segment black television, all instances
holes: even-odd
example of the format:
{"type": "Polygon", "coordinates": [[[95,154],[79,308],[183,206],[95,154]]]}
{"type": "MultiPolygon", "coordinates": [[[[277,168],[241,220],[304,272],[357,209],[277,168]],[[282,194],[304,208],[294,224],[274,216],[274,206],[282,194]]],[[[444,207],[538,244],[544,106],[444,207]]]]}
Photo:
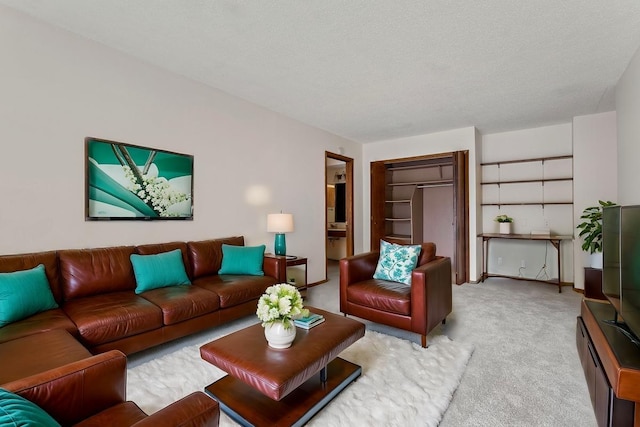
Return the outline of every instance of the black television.
{"type": "Polygon", "coordinates": [[[164,150],[90,137],[85,139],[85,216],[87,220],[193,220],[193,156],[164,150]]]}
{"type": "Polygon", "coordinates": [[[603,238],[603,275],[602,292],[616,310],[616,318],[609,322],[619,328],[634,342],[640,346],[640,205],[632,205],[630,206],[612,206],[603,208],[602,232],[603,238]]]}

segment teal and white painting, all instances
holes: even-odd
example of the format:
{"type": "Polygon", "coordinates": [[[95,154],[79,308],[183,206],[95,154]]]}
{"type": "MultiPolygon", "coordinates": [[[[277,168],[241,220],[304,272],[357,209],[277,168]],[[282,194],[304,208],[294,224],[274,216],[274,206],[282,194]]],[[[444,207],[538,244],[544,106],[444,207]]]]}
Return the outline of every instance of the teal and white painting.
{"type": "Polygon", "coordinates": [[[86,137],[87,211],[87,219],[193,219],[193,156],[116,142],[86,137]]]}

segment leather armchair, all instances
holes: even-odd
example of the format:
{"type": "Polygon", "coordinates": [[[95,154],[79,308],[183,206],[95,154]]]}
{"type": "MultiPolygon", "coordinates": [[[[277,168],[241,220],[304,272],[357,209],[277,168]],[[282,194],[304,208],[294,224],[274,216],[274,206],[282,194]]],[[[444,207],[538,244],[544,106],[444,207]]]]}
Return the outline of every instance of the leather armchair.
{"type": "Polygon", "coordinates": [[[417,266],[412,272],[412,281],[410,285],[383,280],[373,279],[380,253],[375,251],[340,259],[340,311],[347,315],[351,315],[367,320],[420,334],[422,348],[427,346],[427,334],[441,322],[445,324],[446,316],[452,312],[452,284],[451,261],[449,257],[435,256],[435,243],[424,243],[417,266]]]}
{"type": "Polygon", "coordinates": [[[12,382],[3,384],[3,388],[18,394],[40,406],[63,426],[73,425],[78,426],[153,426],[158,427],[181,426],[219,426],[219,404],[199,390],[148,416],[134,402],[126,401],[126,356],[119,351],[113,350],[12,382]]]}

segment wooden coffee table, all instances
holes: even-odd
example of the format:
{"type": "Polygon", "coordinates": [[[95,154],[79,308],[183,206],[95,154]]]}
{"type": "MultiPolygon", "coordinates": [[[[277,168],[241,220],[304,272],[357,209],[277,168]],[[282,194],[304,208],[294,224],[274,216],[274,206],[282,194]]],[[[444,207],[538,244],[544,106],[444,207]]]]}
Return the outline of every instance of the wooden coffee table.
{"type": "Polygon", "coordinates": [[[268,346],[260,323],[233,333],[204,345],[200,349],[201,357],[229,374],[205,388],[206,392],[218,401],[222,410],[235,421],[244,426],[301,426],[305,424],[347,386],[361,375],[362,367],[337,357],[346,348],[365,335],[365,326],[361,322],[312,307],[308,307],[312,312],[324,314],[325,322],[309,330],[297,329],[296,338],[289,349],[274,349],[268,346]]]}

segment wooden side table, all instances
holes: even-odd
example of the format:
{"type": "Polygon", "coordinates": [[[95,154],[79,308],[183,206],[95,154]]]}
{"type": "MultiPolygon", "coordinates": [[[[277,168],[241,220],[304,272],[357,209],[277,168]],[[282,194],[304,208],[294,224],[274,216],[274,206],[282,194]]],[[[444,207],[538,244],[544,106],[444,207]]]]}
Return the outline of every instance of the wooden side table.
{"type": "Polygon", "coordinates": [[[304,266],[304,283],[295,282],[291,282],[287,276],[277,278],[280,283],[288,283],[294,285],[301,293],[307,290],[307,285],[308,281],[307,276],[307,257],[291,256],[281,256],[267,253],[264,257],[282,258],[286,258],[286,267],[304,266]]]}

